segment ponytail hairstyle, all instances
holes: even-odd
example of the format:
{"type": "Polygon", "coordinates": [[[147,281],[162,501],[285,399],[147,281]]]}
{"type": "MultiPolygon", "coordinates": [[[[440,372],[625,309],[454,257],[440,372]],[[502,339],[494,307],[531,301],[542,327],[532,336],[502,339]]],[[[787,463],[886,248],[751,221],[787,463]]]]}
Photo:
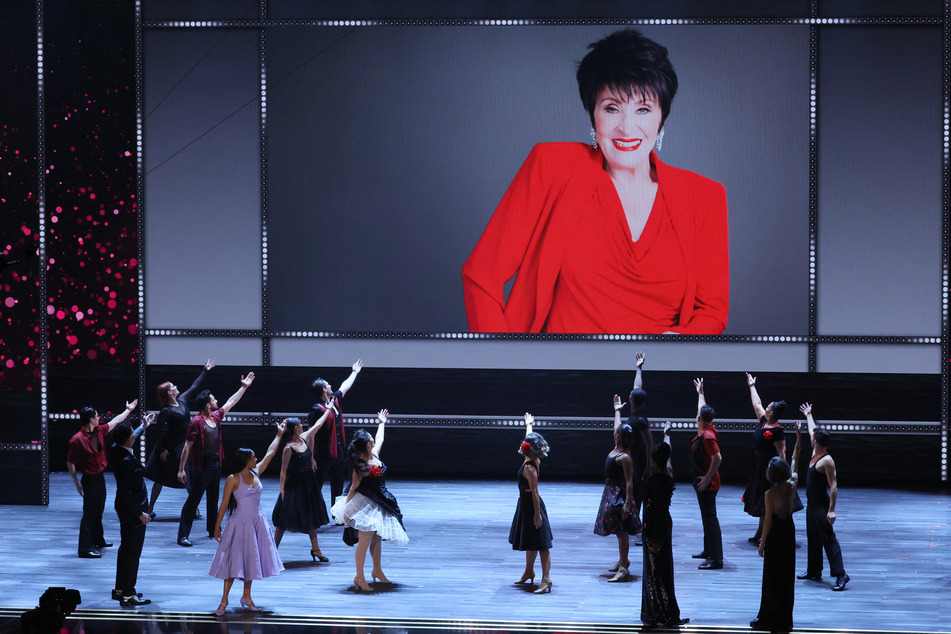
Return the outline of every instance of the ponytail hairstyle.
{"type": "Polygon", "coordinates": [[[169,380],[157,385],[156,392],[159,402],[163,408],[169,406],[170,402],[169,392],[171,388],[172,384],[169,380]]]}
{"type": "Polygon", "coordinates": [[[784,415],[788,404],[784,401],[773,401],[770,405],[772,412],[772,419],[778,422],[780,417],[784,415]]]}
{"type": "Polygon", "coordinates": [[[360,471],[366,471],[366,464],[363,457],[367,450],[370,441],[372,437],[368,432],[363,429],[358,429],[354,434],[348,448],[349,456],[349,462],[353,469],[360,471]]]}
{"type": "MultiPolygon", "coordinates": [[[[246,448],[239,448],[235,453],[230,460],[228,471],[230,475],[238,474],[246,468],[254,454],[253,450],[246,448]]],[[[229,500],[228,506],[229,516],[236,508],[237,502],[233,493],[229,500]]]]}
{"type": "Polygon", "coordinates": [[[530,459],[535,460],[542,457],[546,457],[549,453],[549,446],[541,434],[533,432],[526,436],[519,449],[519,453],[524,456],[528,456],[530,459]]]}
{"type": "Polygon", "coordinates": [[[618,443],[623,450],[629,451],[634,442],[634,433],[632,428],[628,423],[623,423],[616,429],[618,443]]]}

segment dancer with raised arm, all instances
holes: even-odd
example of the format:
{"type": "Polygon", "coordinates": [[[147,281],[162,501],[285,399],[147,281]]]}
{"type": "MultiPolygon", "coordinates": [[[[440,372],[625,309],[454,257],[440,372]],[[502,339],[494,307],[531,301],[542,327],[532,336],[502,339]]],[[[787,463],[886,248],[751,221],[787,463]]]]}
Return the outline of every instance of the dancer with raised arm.
{"type": "Polygon", "coordinates": [[[100,425],[99,413],[92,407],[83,407],[79,414],[82,429],[70,438],[67,454],[67,466],[78,493],[83,499],[83,513],[80,525],[78,545],[78,558],[101,558],[101,550],[113,544],[105,541],[102,518],[105,507],[106,495],[104,472],[107,465],[105,438],[117,425],[125,420],[137,405],[138,401],[126,402],[124,411],[118,414],[107,423],[100,425]],[[77,472],[81,474],[81,481],[77,476],[77,472]]]}
{"type": "Polygon", "coordinates": [[[224,581],[222,599],[215,612],[215,616],[223,616],[227,608],[230,590],[235,579],[242,579],[244,587],[240,602],[243,609],[254,612],[262,611],[252,600],[250,592],[253,581],[276,575],[284,569],[272,535],[272,529],[260,504],[262,488],[259,476],[264,472],[274,456],[287,422],[286,420],[277,426],[276,435],[259,462],[253,451],[245,448],[238,449],[233,457],[231,466],[234,471],[227,479],[220,507],[217,512],[213,533],[214,537],[219,543],[210,569],[209,574],[224,581]],[[223,533],[220,526],[228,509],[231,515],[223,533]]]}
{"type": "Polygon", "coordinates": [[[545,505],[538,492],[541,459],[549,454],[549,445],[541,435],[533,431],[534,416],[527,412],[524,417],[526,426],[526,434],[519,448],[519,453],[523,458],[523,462],[519,469],[517,478],[519,491],[519,499],[510,529],[509,540],[513,550],[524,551],[526,555],[525,571],[516,584],[524,584],[535,580],[534,564],[536,557],[540,557],[542,569],[542,578],[534,594],[551,593],[552,583],[550,577],[552,533],[545,505]]]}
{"type": "Polygon", "coordinates": [[[629,452],[633,441],[634,433],[629,424],[621,422],[620,411],[624,405],[618,395],[614,395],[614,449],[608,454],[605,464],[605,484],[593,532],[600,536],[617,535],[619,559],[611,570],[617,573],[608,582],[621,582],[630,579],[629,534],[639,533],[639,522],[633,512],[633,461],[629,452]]]}
{"type": "Polygon", "coordinates": [[[701,514],[703,529],[703,551],[691,557],[705,560],[697,567],[702,570],[723,569],[723,555],[721,531],[716,508],[716,498],[721,478],[718,470],[722,460],[718,443],[718,433],[714,425],[715,411],[705,401],[703,378],[694,380],[694,385],[698,394],[697,433],[689,445],[689,449],[694,477],[694,486],[697,496],[701,514]]]}
{"type": "Polygon", "coordinates": [[[759,547],[759,553],[764,559],[760,610],[757,616],[749,625],[756,630],[776,632],[789,632],[793,627],[793,615],[795,584],[795,558],[796,542],[793,515],[798,481],[797,466],[799,456],[801,435],[801,421],[796,422],[796,440],[791,463],[787,463],[783,457],[775,456],[768,462],[767,475],[771,488],[764,494],[764,519],[762,537],[759,547]]]}
{"type": "Polygon", "coordinates": [[[193,479],[191,489],[181,512],[177,542],[180,546],[189,547],[193,545],[189,538],[194,517],[202,496],[206,493],[206,526],[209,537],[214,538],[214,520],[217,507],[222,463],[224,458],[221,425],[224,418],[240,400],[254,379],[254,373],[250,372],[245,376],[241,376],[241,387],[219,409],[217,400],[209,389],[202,391],[196,399],[200,410],[188,427],[185,446],[180,459],[178,477],[180,482],[185,483],[185,465],[190,457],[193,479]]]}
{"type": "Polygon", "coordinates": [[[806,403],[799,408],[806,415],[812,450],[807,473],[807,500],[806,515],[808,548],[808,560],[806,572],[797,576],[801,579],[820,581],[822,571],[822,551],[824,547],[829,563],[830,573],[836,580],[833,591],[843,591],[850,579],[843,566],[841,550],[833,528],[836,519],[837,483],[836,465],[828,450],[831,436],[827,430],[817,427],[812,412],[812,404],[806,403]]]}
{"type": "MultiPolygon", "coordinates": [[[[186,439],[186,431],[191,419],[188,403],[193,399],[210,370],[215,367],[215,360],[207,359],[200,374],[185,392],[181,392],[173,382],[165,381],[157,386],[157,397],[162,407],[157,418],[156,425],[163,433],[158,443],[154,446],[146,465],[145,477],[153,481],[149,503],[150,512],[154,511],[154,505],[164,487],[186,488],[190,486],[188,482],[182,483],[178,478],[179,466],[186,439]]],[[[195,519],[201,519],[201,515],[196,509],[195,519]]]]}
{"type": "Polygon", "coordinates": [[[327,509],[320,491],[317,487],[313,448],[315,434],[324,424],[332,410],[328,409],[305,433],[298,418],[286,419],[286,427],[281,440],[283,445],[280,478],[280,494],[276,500],[272,515],[275,531],[275,544],[279,546],[285,531],[309,534],[311,543],[311,556],[313,561],[329,562],[329,558],[323,555],[318,543],[317,529],[329,522],[327,509]]]}
{"type": "Polygon", "coordinates": [[[330,510],[337,524],[343,524],[358,531],[359,536],[355,551],[356,576],[353,583],[357,591],[372,592],[373,588],[366,581],[364,571],[366,552],[370,551],[373,567],[371,573],[374,582],[391,583],[382,571],[381,554],[381,542],[386,541],[398,546],[406,545],[409,539],[404,529],[402,515],[396,498],[386,488],[387,467],[380,459],[389,410],[383,409],[378,413],[378,426],[375,437],[362,429],[356,431],[348,449],[353,472],[347,497],[339,497],[330,510]]]}
{"type": "MultiPolygon", "coordinates": [[[[629,397],[629,411],[628,424],[633,431],[632,443],[629,450],[633,461],[634,509],[636,533],[640,533],[640,519],[641,509],[645,494],[645,484],[652,471],[652,461],[651,457],[654,447],[653,439],[650,432],[649,422],[646,416],[646,402],[647,394],[643,387],[643,367],[646,360],[646,354],[638,351],[635,355],[635,364],[636,368],[633,388],[629,397]]],[[[635,545],[640,545],[639,540],[635,545]]]]}
{"type": "Polygon", "coordinates": [[[347,444],[342,412],[341,401],[352,387],[363,367],[362,359],[358,359],[352,366],[352,372],[343,382],[337,391],[333,391],[330,383],[320,377],[311,384],[318,396],[318,400],[312,407],[308,416],[308,423],[312,427],[325,412],[330,411],[327,423],[316,436],[316,462],[318,491],[322,496],[322,488],[325,481],[330,477],[331,501],[332,506],[342,493],[348,465],[347,444]]]}
{"type": "MultiPolygon", "coordinates": [[[[764,520],[764,495],[770,486],[766,476],[766,469],[771,459],[776,456],[786,458],[786,445],[784,431],[779,419],[788,407],[785,401],[775,401],[764,407],[756,388],[756,378],[746,372],[746,377],[755,414],[759,424],[754,433],[754,443],[747,486],[742,498],[745,512],[759,519],[757,531],[748,541],[755,544],[760,543],[764,520]]],[[[803,508],[801,501],[796,493],[794,500],[793,513],[803,508]]]]}
{"type": "Polygon", "coordinates": [[[675,597],[672,545],[672,520],[669,509],[675,485],[669,468],[671,449],[669,433],[672,425],[668,420],[664,430],[664,441],[652,451],[652,475],[647,479],[643,527],[643,570],[641,611],[640,620],[648,627],[657,626],[671,628],[688,623],[689,619],[681,618],[679,606],[675,597]]]}

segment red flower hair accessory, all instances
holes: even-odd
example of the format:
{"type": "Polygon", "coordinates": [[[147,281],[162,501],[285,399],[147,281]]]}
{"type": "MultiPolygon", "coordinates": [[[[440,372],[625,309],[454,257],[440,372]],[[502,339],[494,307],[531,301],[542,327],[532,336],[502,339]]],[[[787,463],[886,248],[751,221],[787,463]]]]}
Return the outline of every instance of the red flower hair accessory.
{"type": "Polygon", "coordinates": [[[769,430],[767,430],[763,433],[763,437],[768,440],[772,437],[773,433],[769,430]]]}
{"type": "Polygon", "coordinates": [[[521,451],[524,455],[528,455],[530,454],[532,450],[532,446],[528,441],[524,441],[521,445],[521,451]]]}
{"type": "Polygon", "coordinates": [[[382,468],[378,465],[374,465],[370,467],[370,474],[374,477],[380,477],[382,474],[382,468]]]}

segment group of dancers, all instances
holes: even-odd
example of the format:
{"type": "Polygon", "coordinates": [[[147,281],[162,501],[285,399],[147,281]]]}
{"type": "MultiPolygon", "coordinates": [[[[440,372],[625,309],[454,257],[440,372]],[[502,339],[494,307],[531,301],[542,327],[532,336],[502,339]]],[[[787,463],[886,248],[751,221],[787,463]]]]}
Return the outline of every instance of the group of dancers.
{"type": "MultiPolygon", "coordinates": [[[[366,552],[371,552],[373,581],[389,583],[381,564],[381,542],[404,546],[408,541],[399,505],[386,486],[386,466],[380,459],[388,410],[379,411],[376,435],[360,429],[347,444],[340,403],[364,366],[360,359],[352,365],[352,373],[335,392],[323,378],[313,382],[319,398],[309,412],[307,430],[297,418],[284,419],[260,461],[251,449],[240,449],[226,464],[220,423],[254,381],[253,372],[241,377],[240,387],[222,406],[208,389],[193,396],[214,364],[210,359],[192,386],[182,394],[171,381],[157,386],[162,409],[156,420],[166,428],[144,467],[133,457],[133,446],[155,417],[149,414],[137,430],[124,421],[138,404],[134,399],[108,423],[100,424],[98,413],[88,406],[81,411],[82,428],[70,441],[67,463],[84,504],[79,539],[79,557],[98,558],[106,546],[101,523],[105,499],[106,436],[112,431],[114,442],[108,462],[113,464],[117,487],[115,507],[122,526],[114,598],[126,607],[150,603],[134,589],[146,525],[155,517],[153,507],[164,485],[190,488],[179,519],[178,545],[190,547],[189,534],[201,497],[205,495],[208,534],[219,542],[209,573],[225,582],[216,615],[224,615],[235,578],[245,583],[240,603],[244,610],[259,611],[250,596],[251,582],[278,574],[284,567],[277,550],[285,531],[309,534],[313,561],[328,562],[318,544],[317,529],[330,522],[322,494],[323,483],[330,477],[333,521],[345,527],[344,541],[355,546],[355,590],[373,592],[364,575],[366,552]],[[280,492],[269,521],[260,503],[262,489],[260,476],[281,450],[280,492]],[[218,490],[223,467],[229,473],[219,505],[218,490]],[[193,398],[200,412],[189,421],[188,401],[193,398]],[[346,472],[352,478],[346,495],[342,492],[346,472]],[[151,497],[146,490],[145,478],[153,480],[151,497]],[[227,510],[233,511],[222,531],[227,510]]],[[[614,445],[605,462],[605,485],[593,532],[617,537],[619,556],[609,583],[629,580],[631,535],[643,546],[641,621],[650,626],[678,626],[690,620],[681,617],[675,594],[670,505],[675,487],[671,469],[671,422],[664,427],[663,443],[654,445],[645,413],[647,396],[643,386],[644,353],[636,353],[634,386],[626,403],[614,394],[614,445]],[[622,421],[621,410],[631,407],[627,421],[622,421]]],[[[783,632],[792,628],[795,569],[795,531],[791,514],[803,508],[799,497],[797,467],[801,441],[801,422],[796,422],[796,444],[787,463],[784,431],[779,419],[787,405],[780,400],[764,406],[756,390],[756,377],[746,374],[752,405],[760,423],[754,434],[752,468],[743,499],[745,512],[760,519],[756,534],[748,540],[757,544],[764,561],[761,606],[752,629],[783,632]]],[[[548,442],[533,429],[534,416],[525,413],[525,437],[517,449],[523,460],[517,475],[519,497],[508,538],[512,548],[526,553],[525,568],[516,585],[535,583],[535,561],[540,559],[541,575],[535,594],[551,593],[552,528],[538,489],[541,461],[549,452],[548,442]]],[[[830,434],[816,425],[810,403],[799,407],[806,418],[812,450],[807,473],[807,510],[808,566],[799,579],[821,580],[823,547],[839,592],[849,582],[833,527],[837,494],[835,464],[828,452],[830,434]]],[[[701,570],[723,569],[722,537],[716,511],[721,461],[714,410],[706,401],[703,380],[697,378],[697,433],[687,447],[704,531],[701,570]]]]}

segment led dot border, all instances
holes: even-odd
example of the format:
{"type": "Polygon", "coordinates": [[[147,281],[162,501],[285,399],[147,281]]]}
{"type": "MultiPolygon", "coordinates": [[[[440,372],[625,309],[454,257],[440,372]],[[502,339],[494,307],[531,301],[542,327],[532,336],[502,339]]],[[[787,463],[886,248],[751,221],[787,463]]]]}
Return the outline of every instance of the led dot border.
{"type": "Polygon", "coordinates": [[[37,183],[38,229],[39,287],[38,297],[39,303],[39,338],[40,392],[41,487],[41,504],[49,505],[49,434],[48,399],[48,356],[46,352],[49,346],[48,325],[46,306],[48,291],[47,256],[46,244],[47,230],[46,189],[46,148],[45,133],[46,127],[45,104],[44,63],[44,9],[43,0],[37,0],[36,6],[37,32],[37,150],[37,183]]]}

